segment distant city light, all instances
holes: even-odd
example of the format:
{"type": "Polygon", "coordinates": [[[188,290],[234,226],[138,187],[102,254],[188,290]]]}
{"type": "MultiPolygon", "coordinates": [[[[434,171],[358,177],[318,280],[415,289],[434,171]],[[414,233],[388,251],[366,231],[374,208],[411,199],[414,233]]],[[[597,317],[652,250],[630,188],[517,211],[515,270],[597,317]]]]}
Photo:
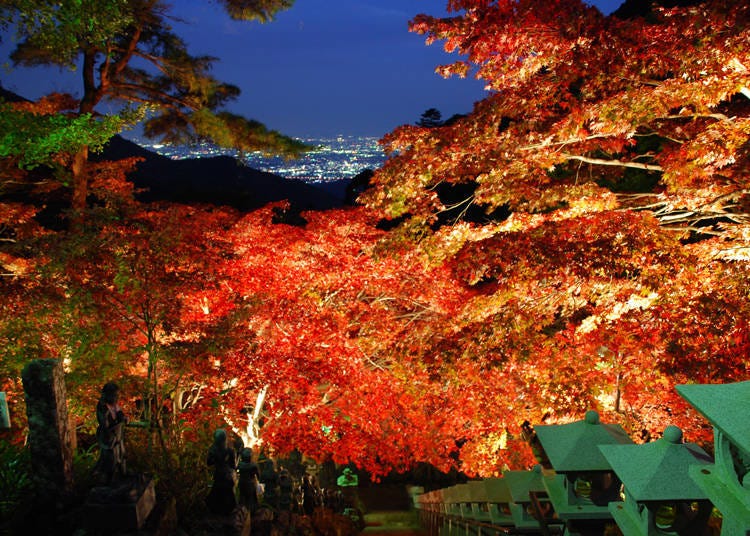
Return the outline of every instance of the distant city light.
{"type": "MultiPolygon", "coordinates": [[[[325,182],[351,178],[366,169],[378,169],[384,162],[386,157],[378,143],[378,137],[339,136],[331,138],[300,138],[300,141],[319,148],[306,154],[300,159],[288,160],[278,157],[267,157],[260,153],[253,153],[242,159],[249,167],[276,174],[289,179],[298,179],[307,182],[325,182]]],[[[224,155],[237,156],[237,151],[223,149],[209,143],[203,143],[190,146],[174,146],[138,140],[137,143],[164,156],[174,159],[201,158],[224,155]]]]}

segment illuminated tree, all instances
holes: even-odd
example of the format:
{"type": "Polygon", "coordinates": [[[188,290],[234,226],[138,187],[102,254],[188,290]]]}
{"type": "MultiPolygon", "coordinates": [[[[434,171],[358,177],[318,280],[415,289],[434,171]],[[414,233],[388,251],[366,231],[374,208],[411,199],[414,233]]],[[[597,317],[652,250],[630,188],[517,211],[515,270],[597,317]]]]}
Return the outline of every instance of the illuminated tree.
{"type": "Polygon", "coordinates": [[[661,431],[666,420],[679,425],[694,439],[709,438],[709,430],[673,391],[676,383],[733,381],[747,378],[750,346],[747,202],[748,133],[748,7],[718,2],[651,12],[647,17],[618,20],[572,0],[451,2],[455,18],[417,17],[413,27],[467,55],[469,61],[442,70],[466,73],[473,68],[494,90],[471,114],[434,128],[406,125],[385,138],[392,155],[362,197],[370,205],[302,215],[296,226],[284,224],[282,205],[242,214],[208,207],[139,204],[133,201],[119,170],[105,164],[92,170],[102,203],[79,233],[56,232],[39,224],[32,204],[4,202],[0,260],[5,274],[0,335],[4,369],[11,378],[27,354],[70,357],[71,376],[84,392],[94,384],[95,362],[127,367],[128,379],[154,384],[156,370],[181,417],[191,424],[222,418],[247,440],[279,454],[296,449],[315,457],[354,462],[378,475],[423,461],[480,475],[496,475],[503,465],[528,466],[531,452],[522,447],[521,424],[569,420],[596,406],[604,420],[620,420],[637,440],[661,431]]]}
{"type": "Polygon", "coordinates": [[[492,91],[469,115],[441,128],[401,127],[383,139],[390,156],[363,199],[392,218],[401,218],[401,240],[418,245],[433,263],[443,263],[476,292],[448,323],[433,326],[433,333],[451,334],[419,354],[455,386],[487,398],[503,411],[492,423],[481,413],[466,416],[470,432],[460,454],[470,467],[491,471],[491,441],[482,439],[482,428],[518,437],[520,422],[570,418],[593,406],[628,425],[635,435],[657,432],[665,419],[679,420],[692,434],[705,432],[675,395],[673,384],[690,381],[733,381],[747,376],[749,311],[746,296],[750,242],[748,180],[750,133],[750,8],[742,3],[704,2],[692,7],[655,8],[646,16],[619,20],[575,0],[558,1],[449,1],[454,16],[441,19],[420,14],[411,28],[467,58],[437,70],[443,74],[481,77],[492,91]],[[480,207],[483,217],[468,214],[480,207]]]}
{"type": "Polygon", "coordinates": [[[372,213],[361,208],[305,214],[307,226],[269,225],[273,217],[273,206],[244,216],[226,237],[234,246],[234,255],[224,263],[224,276],[249,314],[235,348],[204,362],[207,372],[200,377],[211,378],[204,395],[217,397],[224,416],[247,441],[262,440],[264,446],[283,453],[295,448],[319,459],[331,456],[340,463],[352,461],[376,474],[387,473],[389,468],[408,468],[416,456],[445,464],[444,444],[454,445],[451,434],[426,439],[432,429],[427,406],[420,404],[421,396],[430,396],[430,388],[393,359],[393,347],[426,335],[421,330],[431,327],[427,319],[449,315],[466,292],[453,286],[449,270],[425,268],[419,256],[383,254],[378,243],[387,233],[376,228],[372,213]],[[259,393],[263,393],[263,429],[254,428],[259,393]]]}

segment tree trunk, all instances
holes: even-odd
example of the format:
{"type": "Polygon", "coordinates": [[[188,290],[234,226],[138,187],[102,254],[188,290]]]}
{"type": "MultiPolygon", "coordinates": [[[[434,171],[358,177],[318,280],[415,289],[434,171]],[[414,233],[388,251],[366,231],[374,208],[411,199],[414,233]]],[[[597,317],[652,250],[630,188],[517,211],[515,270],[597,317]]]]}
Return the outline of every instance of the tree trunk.
{"type": "Polygon", "coordinates": [[[72,186],[73,190],[72,199],[73,221],[79,223],[83,222],[85,210],[87,205],[88,189],[88,177],[87,172],[88,150],[88,146],[84,146],[74,156],[71,168],[72,176],[72,186]]]}
{"type": "MultiPolygon", "coordinates": [[[[80,226],[83,222],[87,205],[88,189],[88,179],[87,166],[89,151],[88,146],[83,146],[74,156],[71,167],[73,192],[72,199],[73,222],[74,226],[80,226]]],[[[96,49],[88,49],[84,51],[82,72],[83,78],[84,94],[79,106],[78,115],[93,113],[96,105],[102,97],[101,91],[97,87],[95,69],[97,53],[96,49]]]]}

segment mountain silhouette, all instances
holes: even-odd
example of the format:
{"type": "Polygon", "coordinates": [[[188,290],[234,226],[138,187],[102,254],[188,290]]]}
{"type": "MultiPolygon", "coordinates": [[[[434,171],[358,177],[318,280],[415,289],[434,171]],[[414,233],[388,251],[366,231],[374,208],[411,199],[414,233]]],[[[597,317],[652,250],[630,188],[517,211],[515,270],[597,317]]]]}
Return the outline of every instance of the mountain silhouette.
{"type": "Polygon", "coordinates": [[[128,176],[137,188],[146,190],[137,196],[144,202],[162,200],[186,203],[195,202],[230,205],[243,210],[257,208],[272,202],[287,200],[299,210],[323,210],[342,205],[342,200],[323,190],[296,179],[287,179],[281,176],[248,167],[239,160],[229,156],[219,156],[207,158],[195,158],[175,160],[148,150],[118,135],[113,137],[106,145],[101,153],[92,155],[92,160],[116,160],[132,157],[138,157],[143,159],[128,176]]]}

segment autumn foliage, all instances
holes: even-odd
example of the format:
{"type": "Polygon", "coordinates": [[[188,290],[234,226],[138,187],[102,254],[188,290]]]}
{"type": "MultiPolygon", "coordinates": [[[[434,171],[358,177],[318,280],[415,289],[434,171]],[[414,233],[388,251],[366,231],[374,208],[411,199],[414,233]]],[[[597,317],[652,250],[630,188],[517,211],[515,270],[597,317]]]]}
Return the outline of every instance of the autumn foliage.
{"type": "Polygon", "coordinates": [[[445,74],[477,75],[491,90],[470,114],[442,126],[403,126],[383,139],[390,156],[359,206],[304,214],[305,225],[279,223],[277,205],[246,213],[212,205],[140,204],[124,179],[131,162],[93,167],[92,197],[86,226],[68,231],[47,209],[55,188],[29,171],[3,187],[0,262],[4,296],[0,326],[0,363],[8,390],[18,401],[18,371],[30,357],[63,357],[78,417],[85,423],[102,382],[118,376],[127,392],[188,429],[225,423],[248,440],[277,455],[296,449],[314,458],[354,463],[376,475],[422,462],[482,475],[494,475],[504,466],[527,467],[532,455],[521,439],[520,423],[562,422],[595,407],[606,421],[622,423],[635,439],[646,440],[671,423],[682,426],[690,440],[709,440],[707,425],[674,392],[676,383],[747,380],[750,348],[748,177],[750,122],[750,8],[740,2],[706,2],[624,16],[606,16],[578,1],[451,1],[452,18],[416,17],[411,28],[466,58],[439,71],[445,74]]]}
{"type": "MultiPolygon", "coordinates": [[[[665,421],[673,421],[701,437],[699,426],[675,396],[675,383],[737,381],[747,377],[748,143],[750,84],[749,7],[741,3],[705,2],[667,9],[657,7],[608,17],[578,1],[542,2],[522,1],[449,2],[456,16],[444,19],[419,15],[411,28],[467,58],[437,70],[444,75],[474,75],[486,81],[490,94],[466,117],[440,128],[404,126],[384,138],[392,156],[375,178],[376,188],[367,194],[368,204],[402,220],[414,245],[453,269],[456,277],[476,293],[442,329],[454,331],[423,356],[449,355],[456,361],[440,360],[446,370],[459,372],[455,381],[480,392],[494,374],[498,385],[509,389],[506,414],[493,422],[493,430],[514,430],[521,414],[532,422],[565,418],[595,405],[611,419],[624,421],[637,436],[657,433],[665,421]],[[483,380],[461,368],[463,362],[482,365],[483,380]]],[[[477,434],[472,441],[490,445],[477,434]]]]}

